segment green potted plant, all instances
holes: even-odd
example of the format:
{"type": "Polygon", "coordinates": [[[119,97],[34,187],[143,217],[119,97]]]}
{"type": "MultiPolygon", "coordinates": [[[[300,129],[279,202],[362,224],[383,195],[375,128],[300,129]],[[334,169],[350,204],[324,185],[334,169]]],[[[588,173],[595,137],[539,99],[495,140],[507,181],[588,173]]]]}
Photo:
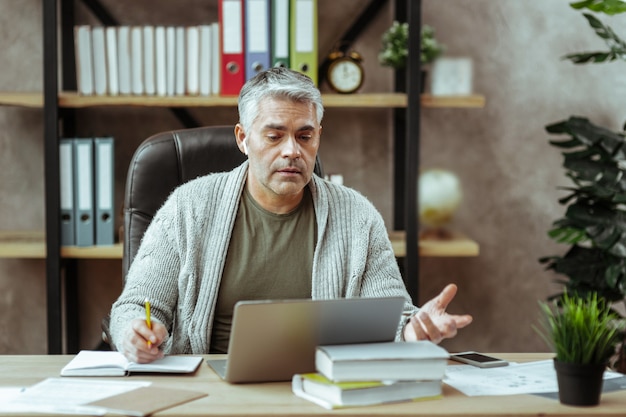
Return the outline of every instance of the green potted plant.
{"type": "Polygon", "coordinates": [[[543,318],[540,327],[535,328],[555,353],[554,364],[557,376],[560,402],[567,405],[590,406],[599,404],[603,382],[603,375],[610,357],[614,354],[616,346],[620,339],[619,326],[623,324],[605,301],[595,293],[590,293],[585,296],[571,295],[566,292],[561,298],[550,303],[540,302],[543,318]]]}
{"type": "MultiPolygon", "coordinates": [[[[550,140],[550,144],[562,150],[564,170],[574,185],[562,188],[568,193],[558,201],[568,207],[563,217],[556,220],[548,234],[556,242],[571,245],[563,256],[549,256],[539,259],[548,269],[567,278],[558,280],[570,294],[583,295],[594,292],[608,303],[625,303],[626,297],[626,179],[626,132],[614,131],[595,124],[584,117],[573,116],[566,120],[548,125],[545,129],[552,135],[569,136],[562,140],[550,140]]],[[[626,44],[612,29],[589,12],[583,14],[596,34],[607,43],[609,51],[572,53],[563,57],[577,64],[608,62],[626,58],[626,44]]],[[[570,3],[572,8],[610,15],[626,12],[626,2],[619,0],[586,0],[570,3]]],[[[611,365],[620,372],[626,372],[626,346],[623,333],[621,345],[611,365]]]]}
{"type": "MultiPolygon", "coordinates": [[[[394,21],[390,27],[382,34],[382,46],[378,56],[379,63],[384,66],[392,67],[397,70],[401,70],[405,68],[409,53],[408,46],[409,26],[407,22],[401,23],[394,21]]],[[[435,31],[430,25],[422,25],[421,30],[421,40],[420,61],[423,67],[428,65],[430,64],[444,52],[445,46],[435,38],[435,31]]],[[[426,71],[422,67],[421,71],[422,81],[422,88],[425,84],[426,71]]]]}
{"type": "MultiPolygon", "coordinates": [[[[547,235],[557,242],[571,245],[564,255],[547,256],[540,259],[548,269],[569,279],[557,279],[569,293],[583,296],[590,293],[595,293],[608,303],[624,302],[626,295],[626,203],[626,141],[623,132],[614,132],[596,125],[583,117],[571,117],[567,120],[546,127],[549,133],[570,136],[563,140],[550,140],[551,145],[563,150],[563,167],[574,185],[562,188],[569,193],[558,201],[568,206],[563,217],[556,220],[547,235]]],[[[613,366],[622,372],[623,345],[613,366]]],[[[557,298],[562,294],[558,294],[553,297],[557,298]]]]}

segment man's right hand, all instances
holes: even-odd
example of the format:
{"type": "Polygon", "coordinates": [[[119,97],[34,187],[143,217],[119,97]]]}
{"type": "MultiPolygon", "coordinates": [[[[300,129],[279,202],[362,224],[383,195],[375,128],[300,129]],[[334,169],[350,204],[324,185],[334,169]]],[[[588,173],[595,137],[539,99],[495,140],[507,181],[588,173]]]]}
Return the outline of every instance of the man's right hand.
{"type": "Polygon", "coordinates": [[[121,346],[117,346],[119,351],[129,360],[138,363],[148,363],[163,357],[164,353],[159,347],[163,342],[167,336],[167,330],[163,324],[153,320],[151,324],[152,330],[148,327],[144,319],[134,319],[128,327],[122,342],[121,346]]]}

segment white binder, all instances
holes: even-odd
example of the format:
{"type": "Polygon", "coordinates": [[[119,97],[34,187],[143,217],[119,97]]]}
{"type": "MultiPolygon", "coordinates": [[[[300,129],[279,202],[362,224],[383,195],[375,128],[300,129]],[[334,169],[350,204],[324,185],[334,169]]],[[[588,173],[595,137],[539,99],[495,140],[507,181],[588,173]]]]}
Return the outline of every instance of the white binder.
{"type": "Polygon", "coordinates": [[[211,50],[212,46],[212,30],[211,25],[199,25],[199,43],[198,84],[198,91],[200,95],[207,96],[211,94],[212,68],[213,63],[212,62],[211,50]]]}
{"type": "Polygon", "coordinates": [[[199,91],[199,56],[200,52],[199,33],[199,28],[196,26],[191,26],[186,28],[186,93],[189,95],[198,95],[199,91]]]}
{"type": "Polygon", "coordinates": [[[74,162],[73,157],[73,143],[72,139],[62,137],[59,141],[59,153],[60,207],[60,224],[61,246],[70,246],[75,245],[75,231],[74,208],[74,201],[73,166],[74,162]]]}
{"type": "Polygon", "coordinates": [[[167,94],[166,83],[167,78],[166,74],[167,69],[166,64],[166,30],[164,26],[156,26],[154,33],[155,57],[155,72],[156,94],[159,96],[164,96],[167,94]]]}
{"type": "Polygon", "coordinates": [[[172,26],[168,26],[166,29],[166,44],[165,48],[166,52],[166,95],[171,96],[175,95],[176,89],[176,59],[177,55],[176,48],[176,28],[172,26]]]}
{"type": "Polygon", "coordinates": [[[106,41],[107,63],[107,80],[108,94],[114,96],[119,94],[118,70],[117,32],[117,27],[111,26],[106,28],[106,41]]]}
{"type": "Polygon", "coordinates": [[[130,30],[130,38],[131,44],[130,48],[131,54],[131,92],[135,95],[143,95],[145,91],[144,84],[143,53],[144,55],[143,44],[143,31],[141,26],[133,26],[130,30]]]}
{"type": "Polygon", "coordinates": [[[130,30],[130,26],[120,26],[117,31],[118,53],[118,71],[119,93],[123,95],[131,94],[132,89],[131,86],[131,51],[130,30]]]}
{"type": "Polygon", "coordinates": [[[94,245],[94,232],[93,181],[93,140],[90,138],[75,138],[74,143],[74,209],[76,246],[90,246],[94,245]]]}
{"type": "Polygon", "coordinates": [[[155,34],[153,26],[143,26],[143,70],[144,92],[147,95],[154,95],[156,91],[155,72],[155,34]]]}
{"type": "Polygon", "coordinates": [[[94,91],[93,74],[93,59],[91,35],[91,27],[87,25],[82,25],[74,27],[74,32],[76,63],[77,85],[79,94],[86,95],[92,95],[94,91]]]}
{"type": "Polygon", "coordinates": [[[106,47],[105,28],[101,26],[92,27],[92,42],[93,64],[93,71],[94,93],[97,95],[107,95],[107,66],[106,47]]]}
{"type": "Polygon", "coordinates": [[[186,27],[175,27],[175,51],[176,55],[175,62],[175,95],[185,95],[186,89],[186,27]]]}
{"type": "Polygon", "coordinates": [[[95,188],[95,245],[113,245],[115,241],[114,178],[114,141],[113,137],[99,137],[94,139],[95,188]]]}
{"type": "Polygon", "coordinates": [[[211,93],[214,95],[219,95],[221,91],[221,64],[220,41],[220,28],[218,22],[213,22],[215,23],[211,23],[211,33],[212,31],[211,40],[211,93]]]}

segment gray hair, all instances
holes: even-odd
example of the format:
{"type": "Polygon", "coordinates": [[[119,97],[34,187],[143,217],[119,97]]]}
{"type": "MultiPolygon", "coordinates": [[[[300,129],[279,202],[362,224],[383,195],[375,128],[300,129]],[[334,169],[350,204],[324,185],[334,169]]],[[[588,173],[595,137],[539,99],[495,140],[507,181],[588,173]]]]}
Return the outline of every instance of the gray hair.
{"type": "Polygon", "coordinates": [[[274,67],[259,73],[245,83],[240,92],[238,102],[239,120],[245,131],[249,131],[258,114],[260,102],[266,98],[284,98],[301,103],[312,103],[315,107],[318,124],[322,119],[324,110],[320,91],[309,77],[297,71],[280,67],[274,67]]]}

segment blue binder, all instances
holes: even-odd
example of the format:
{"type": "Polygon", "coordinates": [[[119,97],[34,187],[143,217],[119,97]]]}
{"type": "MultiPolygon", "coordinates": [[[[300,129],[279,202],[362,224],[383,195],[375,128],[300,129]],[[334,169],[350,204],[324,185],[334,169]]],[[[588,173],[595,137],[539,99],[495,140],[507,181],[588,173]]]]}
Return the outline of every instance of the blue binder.
{"type": "Polygon", "coordinates": [[[247,80],[255,76],[256,74],[269,68],[271,64],[270,43],[271,45],[270,18],[270,0],[245,0],[244,10],[245,18],[245,22],[244,26],[245,36],[244,48],[245,54],[244,60],[245,64],[245,75],[247,80]]]}

